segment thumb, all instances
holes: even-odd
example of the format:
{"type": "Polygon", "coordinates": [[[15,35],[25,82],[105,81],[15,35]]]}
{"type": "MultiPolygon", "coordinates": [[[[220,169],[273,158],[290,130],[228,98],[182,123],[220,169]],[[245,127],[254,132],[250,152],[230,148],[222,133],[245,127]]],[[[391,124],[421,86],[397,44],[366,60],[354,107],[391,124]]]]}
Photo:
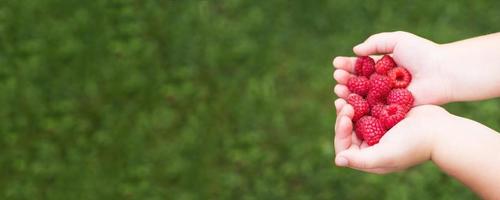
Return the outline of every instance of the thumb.
{"type": "Polygon", "coordinates": [[[392,167],[394,159],[391,158],[391,153],[394,150],[387,145],[385,145],[380,143],[373,146],[366,148],[362,149],[352,148],[339,153],[338,158],[347,160],[347,166],[353,168],[362,169],[366,169],[383,168],[392,167]]]}
{"type": "Polygon", "coordinates": [[[363,43],[359,44],[353,48],[354,53],[358,55],[363,56],[375,54],[383,54],[392,53],[394,49],[401,37],[408,33],[397,30],[396,32],[387,32],[375,34],[371,36],[366,40],[363,43]]]}

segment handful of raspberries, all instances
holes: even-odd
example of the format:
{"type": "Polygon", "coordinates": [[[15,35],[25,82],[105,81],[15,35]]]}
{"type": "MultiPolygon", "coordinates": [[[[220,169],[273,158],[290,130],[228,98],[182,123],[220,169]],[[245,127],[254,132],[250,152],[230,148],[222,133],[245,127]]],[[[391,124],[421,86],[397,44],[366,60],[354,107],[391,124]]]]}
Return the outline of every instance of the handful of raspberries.
{"type": "Polygon", "coordinates": [[[370,57],[366,56],[358,57],[355,64],[355,72],[356,76],[354,76],[348,80],[347,87],[351,93],[347,98],[347,102],[354,107],[354,115],[352,119],[357,137],[371,146],[378,143],[381,137],[391,128],[399,122],[403,120],[413,105],[414,99],[412,93],[405,88],[410,84],[412,77],[408,70],[401,66],[397,66],[392,57],[388,55],[384,55],[381,59],[376,62],[370,57]]]}

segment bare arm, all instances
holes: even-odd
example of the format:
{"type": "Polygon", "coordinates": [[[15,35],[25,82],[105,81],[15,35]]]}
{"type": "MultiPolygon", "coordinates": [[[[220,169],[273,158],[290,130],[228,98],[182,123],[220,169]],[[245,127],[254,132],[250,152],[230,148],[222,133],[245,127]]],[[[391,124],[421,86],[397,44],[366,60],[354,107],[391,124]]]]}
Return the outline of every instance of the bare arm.
{"type": "Polygon", "coordinates": [[[486,99],[500,96],[500,33],[493,34],[477,37],[447,44],[441,45],[443,60],[441,61],[442,69],[445,69],[447,74],[451,75],[452,91],[450,101],[465,101],[486,99]]]}
{"type": "Polygon", "coordinates": [[[495,199],[500,198],[500,135],[493,130],[477,122],[456,116],[452,116],[450,125],[450,130],[441,132],[435,141],[437,142],[432,151],[431,158],[436,165],[449,175],[454,177],[469,187],[483,198],[488,199],[495,199]],[[471,131],[475,134],[470,134],[471,131]]]}

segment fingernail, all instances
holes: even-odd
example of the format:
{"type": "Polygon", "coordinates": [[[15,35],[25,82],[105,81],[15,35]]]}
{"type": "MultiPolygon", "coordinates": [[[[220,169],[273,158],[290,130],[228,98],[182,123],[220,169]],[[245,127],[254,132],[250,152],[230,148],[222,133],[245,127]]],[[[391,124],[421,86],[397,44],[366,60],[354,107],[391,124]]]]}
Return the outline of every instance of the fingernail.
{"type": "Polygon", "coordinates": [[[339,60],[338,62],[339,57],[335,57],[333,60],[333,65],[337,67],[338,67],[339,63],[338,64],[339,60]]]}
{"type": "Polygon", "coordinates": [[[362,44],[359,44],[353,47],[355,48],[352,49],[356,49],[360,48],[360,46],[364,43],[360,43],[362,44]]]}
{"type": "Polygon", "coordinates": [[[349,161],[345,158],[341,156],[337,156],[335,160],[335,162],[337,166],[341,166],[342,167],[347,166],[348,162],[349,161]]]}

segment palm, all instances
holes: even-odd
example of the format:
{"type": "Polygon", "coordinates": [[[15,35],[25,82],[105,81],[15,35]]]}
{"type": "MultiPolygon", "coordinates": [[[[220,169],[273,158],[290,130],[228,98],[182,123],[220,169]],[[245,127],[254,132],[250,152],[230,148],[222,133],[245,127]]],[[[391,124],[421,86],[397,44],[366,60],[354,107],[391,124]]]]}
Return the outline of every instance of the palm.
{"type": "Polygon", "coordinates": [[[441,58],[439,48],[436,44],[422,38],[409,34],[407,39],[401,39],[394,48],[392,53],[395,60],[398,64],[407,68],[411,73],[413,79],[409,87],[409,89],[413,94],[415,98],[415,102],[417,105],[428,104],[442,104],[447,100],[443,98],[443,93],[448,92],[446,84],[439,84],[447,81],[443,79],[442,70],[440,70],[440,64],[439,59],[441,58]]]}
{"type": "Polygon", "coordinates": [[[429,159],[432,142],[432,136],[436,134],[426,127],[433,126],[444,113],[448,113],[443,109],[436,106],[419,106],[412,109],[405,119],[388,131],[381,139],[379,143],[373,146],[369,146],[364,142],[360,142],[352,131],[352,126],[338,125],[343,127],[339,127],[336,136],[336,140],[344,134],[349,135],[351,139],[350,144],[345,150],[343,149],[336,154],[354,158],[352,165],[357,169],[369,172],[378,173],[385,173],[395,171],[409,167],[429,159]]]}
{"type": "MultiPolygon", "coordinates": [[[[416,105],[431,104],[441,104],[449,101],[445,98],[449,97],[449,82],[443,78],[444,73],[440,64],[441,54],[440,47],[432,42],[409,33],[383,33],[371,37],[366,41],[354,48],[355,52],[359,55],[391,54],[398,64],[408,69],[412,75],[412,81],[408,88],[414,95],[416,105]],[[388,37],[382,34],[390,34],[388,37]]],[[[347,81],[352,75],[356,57],[337,57],[334,61],[335,69],[334,77],[338,84],[335,89],[335,93],[341,98],[345,98],[349,93],[345,85],[347,81]]],[[[379,56],[374,56],[376,60],[379,56]]]]}

